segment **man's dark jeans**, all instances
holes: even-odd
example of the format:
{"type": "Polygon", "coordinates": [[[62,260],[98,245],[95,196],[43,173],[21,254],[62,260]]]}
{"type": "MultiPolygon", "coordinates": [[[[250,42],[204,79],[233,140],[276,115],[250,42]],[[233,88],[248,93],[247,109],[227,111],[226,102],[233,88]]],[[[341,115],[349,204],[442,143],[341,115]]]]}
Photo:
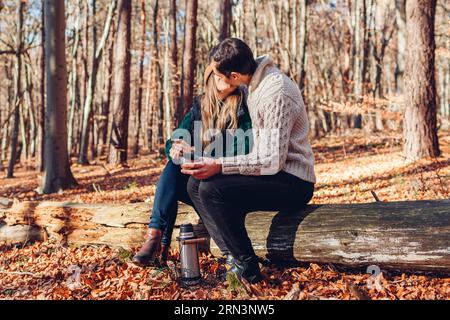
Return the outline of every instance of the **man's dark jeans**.
{"type": "MultiPolygon", "coordinates": [[[[163,231],[162,245],[170,246],[174,226],[176,219],[178,208],[178,201],[194,206],[187,191],[187,184],[190,176],[181,173],[181,167],[169,161],[165,167],[160,177],[156,190],[153,207],[152,214],[149,225],[149,228],[155,228],[163,231]]],[[[219,237],[213,239],[221,250],[223,254],[228,254],[226,247],[219,237]]],[[[215,226],[212,226],[212,232],[217,232],[215,226]]]]}
{"type": "Polygon", "coordinates": [[[269,176],[217,175],[205,180],[198,180],[192,177],[189,180],[187,189],[190,197],[210,234],[213,239],[221,238],[234,258],[244,263],[253,261],[257,259],[245,227],[245,218],[247,213],[260,210],[289,212],[301,209],[311,200],[314,190],[314,184],[282,171],[275,175],[269,176]],[[218,233],[212,232],[217,229],[218,233]]]}

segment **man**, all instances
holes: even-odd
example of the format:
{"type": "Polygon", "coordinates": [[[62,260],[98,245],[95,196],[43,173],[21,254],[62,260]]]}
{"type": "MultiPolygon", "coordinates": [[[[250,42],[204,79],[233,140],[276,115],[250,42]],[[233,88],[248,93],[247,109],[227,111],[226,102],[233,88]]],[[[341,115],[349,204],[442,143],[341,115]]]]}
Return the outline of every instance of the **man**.
{"type": "MultiPolygon", "coordinates": [[[[234,86],[244,85],[248,86],[248,107],[253,126],[253,149],[249,154],[217,159],[204,158],[201,162],[183,164],[182,172],[193,176],[188,181],[188,192],[208,230],[217,230],[234,258],[234,266],[230,271],[252,283],[262,280],[257,257],[254,251],[245,227],[245,217],[247,213],[260,210],[279,211],[295,211],[305,206],[312,198],[316,179],[314,171],[314,157],[308,138],[309,123],[300,90],[295,83],[274,66],[272,59],[267,55],[254,59],[251,49],[241,40],[234,38],[229,38],[222,41],[214,51],[212,65],[215,76],[221,81],[234,86]]],[[[218,235],[210,232],[213,239],[218,235]]]]}

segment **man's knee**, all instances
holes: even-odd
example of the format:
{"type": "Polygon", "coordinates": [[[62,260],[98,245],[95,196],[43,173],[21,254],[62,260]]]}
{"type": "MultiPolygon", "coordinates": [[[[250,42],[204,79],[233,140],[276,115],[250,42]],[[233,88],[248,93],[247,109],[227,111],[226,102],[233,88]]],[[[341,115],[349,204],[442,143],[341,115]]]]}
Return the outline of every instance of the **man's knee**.
{"type": "Polygon", "coordinates": [[[193,200],[198,197],[198,196],[200,181],[192,177],[190,177],[187,183],[187,187],[186,185],[187,191],[191,199],[193,200]]]}
{"type": "Polygon", "coordinates": [[[198,189],[198,193],[201,199],[205,199],[206,201],[210,200],[215,199],[215,200],[222,199],[224,194],[223,189],[222,191],[223,183],[219,180],[221,179],[209,179],[207,180],[203,180],[199,186],[198,189]]]}

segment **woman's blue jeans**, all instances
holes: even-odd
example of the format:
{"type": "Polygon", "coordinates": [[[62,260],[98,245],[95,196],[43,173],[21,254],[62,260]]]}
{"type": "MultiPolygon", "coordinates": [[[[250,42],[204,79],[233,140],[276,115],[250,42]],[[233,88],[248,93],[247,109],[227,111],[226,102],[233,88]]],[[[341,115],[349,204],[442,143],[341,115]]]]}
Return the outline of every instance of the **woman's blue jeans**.
{"type": "MultiPolygon", "coordinates": [[[[178,209],[178,201],[191,205],[198,212],[193,203],[187,191],[187,185],[190,175],[181,174],[181,167],[169,161],[165,167],[160,177],[156,190],[151,218],[149,224],[149,228],[155,228],[163,231],[162,245],[170,246],[178,209]]],[[[224,255],[229,254],[229,250],[220,236],[216,236],[214,239],[219,248],[224,255]]],[[[216,225],[212,225],[209,231],[219,235],[219,231],[216,225]]]]}
{"type": "Polygon", "coordinates": [[[170,160],[165,167],[160,177],[156,190],[151,218],[150,220],[149,227],[159,229],[163,231],[162,245],[170,246],[174,226],[176,219],[178,208],[178,201],[181,201],[189,205],[194,206],[187,192],[187,183],[190,176],[181,173],[181,167],[175,164],[170,160]]]}

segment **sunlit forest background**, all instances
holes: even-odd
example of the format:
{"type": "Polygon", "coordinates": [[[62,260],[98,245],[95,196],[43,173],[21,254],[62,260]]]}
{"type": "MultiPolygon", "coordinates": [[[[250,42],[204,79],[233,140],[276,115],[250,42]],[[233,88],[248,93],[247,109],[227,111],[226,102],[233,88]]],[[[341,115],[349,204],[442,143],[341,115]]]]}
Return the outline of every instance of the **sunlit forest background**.
{"type": "MultiPolygon", "coordinates": [[[[130,25],[130,76],[127,139],[128,153],[135,156],[140,152],[158,152],[177,122],[189,108],[192,96],[201,92],[202,77],[209,49],[224,35],[241,38],[248,43],[256,55],[270,54],[282,70],[297,82],[303,93],[310,119],[312,140],[331,134],[343,134],[354,129],[370,132],[401,132],[404,103],[404,80],[407,30],[405,1],[366,0],[362,1],[251,0],[235,1],[192,1],[192,7],[186,7],[185,1],[154,1],[132,1],[130,25]]],[[[66,17],[67,103],[68,151],[77,163],[85,164],[96,159],[104,159],[115,141],[113,100],[115,96],[114,79],[119,52],[115,53],[118,40],[118,24],[117,1],[65,1],[66,17]]],[[[2,1],[0,8],[0,61],[1,65],[0,104],[1,141],[0,159],[4,166],[11,158],[10,146],[15,146],[14,160],[30,167],[42,168],[45,103],[45,69],[43,43],[44,38],[42,1],[2,1]]],[[[447,1],[437,1],[435,24],[436,59],[437,121],[438,128],[449,128],[449,5],[447,1]]]]}
{"type": "MultiPolygon", "coordinates": [[[[361,296],[354,288],[373,280],[367,274],[338,272],[333,266],[312,264],[304,268],[263,267],[271,281],[250,290],[215,281],[208,289],[188,290],[177,287],[168,270],[139,269],[129,263],[134,251],[102,246],[84,246],[109,236],[109,243],[143,238],[148,216],[121,228],[93,224],[90,214],[81,214],[74,209],[53,212],[47,207],[56,202],[92,205],[122,205],[129,209],[134,205],[151,204],[159,176],[166,162],[164,144],[191,106],[194,97],[202,92],[203,75],[209,50],[225,37],[238,37],[248,43],[256,56],[270,54],[280,69],[297,83],[303,95],[310,123],[310,140],[314,152],[317,180],[312,204],[344,204],[449,198],[450,158],[450,1],[441,0],[77,0],[0,0],[0,298],[29,299],[239,299],[323,298],[355,299],[361,296]],[[47,233],[34,244],[25,246],[30,239],[20,228],[33,228],[33,224],[44,228],[59,241],[48,241],[47,233]],[[66,286],[67,268],[74,264],[84,266],[80,287],[66,286]],[[8,240],[7,228],[12,228],[24,243],[17,247],[2,244],[2,239],[8,240]],[[75,247],[61,246],[64,241],[75,247]]],[[[391,274],[383,271],[365,294],[372,299],[449,299],[449,280],[435,275],[391,274]]],[[[202,256],[203,273],[210,275],[225,268],[216,258],[202,256]]],[[[176,260],[178,251],[172,250],[171,259],[176,260]]]]}

